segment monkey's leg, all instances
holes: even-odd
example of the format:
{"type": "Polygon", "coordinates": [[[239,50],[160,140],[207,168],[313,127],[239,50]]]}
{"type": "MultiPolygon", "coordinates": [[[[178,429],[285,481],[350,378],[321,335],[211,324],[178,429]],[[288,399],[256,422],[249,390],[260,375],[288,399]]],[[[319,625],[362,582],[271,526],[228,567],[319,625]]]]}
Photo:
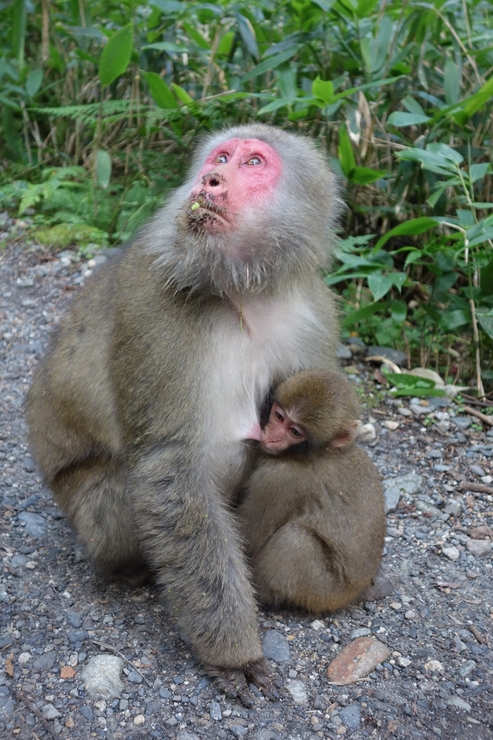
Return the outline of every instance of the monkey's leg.
{"type": "Polygon", "coordinates": [[[93,562],[98,572],[105,577],[122,576],[134,581],[141,580],[146,575],[135,532],[135,525],[132,513],[125,497],[124,479],[121,462],[113,458],[102,456],[75,463],[59,472],[51,483],[56,499],[67,515],[78,536],[86,548],[88,556],[93,562]]]}
{"type": "Polygon", "coordinates": [[[261,549],[254,556],[252,564],[259,599],[264,603],[275,605],[286,603],[314,612],[335,611],[352,601],[363,588],[370,583],[370,579],[353,581],[345,573],[345,554],[329,544],[313,529],[306,525],[292,521],[276,531],[261,549]]]}
{"type": "Polygon", "coordinates": [[[244,559],[232,519],[210,477],[203,472],[205,468],[203,461],[192,458],[180,444],[173,442],[147,451],[141,451],[130,472],[129,483],[142,548],[171,611],[196,652],[205,664],[221,669],[238,669],[245,675],[258,664],[260,674],[263,659],[256,621],[256,606],[247,566],[244,559]]]}

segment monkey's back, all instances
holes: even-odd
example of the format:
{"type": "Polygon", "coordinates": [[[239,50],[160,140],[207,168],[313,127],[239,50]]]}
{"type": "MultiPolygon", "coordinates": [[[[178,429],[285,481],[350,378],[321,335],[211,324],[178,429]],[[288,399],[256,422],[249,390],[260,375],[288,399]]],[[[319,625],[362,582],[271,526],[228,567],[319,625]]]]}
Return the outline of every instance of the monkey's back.
{"type": "MultiPolygon", "coordinates": [[[[331,449],[311,455],[299,454],[278,458],[262,456],[249,482],[239,513],[255,526],[249,526],[248,545],[253,558],[285,527],[295,523],[298,530],[313,537],[323,550],[328,568],[342,584],[346,584],[353,598],[369,585],[379,566],[384,543],[385,527],[384,499],[379,474],[367,454],[353,443],[341,449],[331,449]]],[[[296,547],[296,535],[293,535],[293,546],[296,547]]]]}

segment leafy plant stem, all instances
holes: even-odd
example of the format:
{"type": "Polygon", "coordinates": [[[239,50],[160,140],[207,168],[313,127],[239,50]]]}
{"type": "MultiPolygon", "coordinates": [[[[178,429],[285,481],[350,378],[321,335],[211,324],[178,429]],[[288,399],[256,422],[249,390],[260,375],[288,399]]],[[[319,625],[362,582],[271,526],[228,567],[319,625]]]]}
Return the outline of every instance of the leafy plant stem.
{"type": "Polygon", "coordinates": [[[463,52],[468,59],[475,74],[478,85],[482,85],[483,81],[478,71],[476,64],[474,60],[469,53],[466,47],[463,43],[456,31],[445,16],[435,7],[434,9],[437,14],[449,30],[454,37],[463,52]]]}
{"type": "Polygon", "coordinates": [[[485,393],[481,375],[481,365],[480,348],[479,335],[474,301],[472,296],[469,301],[470,304],[472,321],[475,350],[476,378],[478,394],[480,398],[484,398],[485,393]]]}

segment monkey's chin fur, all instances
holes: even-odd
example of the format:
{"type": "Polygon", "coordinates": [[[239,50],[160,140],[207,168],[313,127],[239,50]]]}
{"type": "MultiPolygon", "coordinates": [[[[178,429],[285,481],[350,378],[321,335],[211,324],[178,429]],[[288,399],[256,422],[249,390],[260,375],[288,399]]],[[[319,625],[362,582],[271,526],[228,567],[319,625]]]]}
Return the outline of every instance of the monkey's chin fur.
{"type": "MultiPolygon", "coordinates": [[[[204,215],[190,211],[190,201],[178,213],[173,222],[165,224],[158,244],[153,239],[152,251],[157,253],[156,265],[163,271],[166,286],[178,291],[187,290],[191,292],[224,295],[266,292],[274,295],[282,287],[284,291],[291,282],[302,280],[304,274],[313,274],[313,270],[322,265],[319,257],[302,236],[272,225],[271,219],[259,209],[253,209],[231,224],[226,213],[222,214],[222,218],[215,228],[211,217],[204,224],[204,215]]],[[[165,215],[161,212],[160,220],[165,215]]]]}

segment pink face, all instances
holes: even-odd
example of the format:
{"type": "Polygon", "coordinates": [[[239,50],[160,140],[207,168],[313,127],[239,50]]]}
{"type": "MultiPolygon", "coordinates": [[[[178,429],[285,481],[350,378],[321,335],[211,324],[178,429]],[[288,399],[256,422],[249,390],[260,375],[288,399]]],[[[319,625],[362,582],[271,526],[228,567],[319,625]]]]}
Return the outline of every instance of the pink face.
{"type": "Polygon", "coordinates": [[[276,151],[266,143],[256,139],[242,139],[234,138],[215,148],[207,158],[191,191],[188,213],[190,220],[198,223],[209,231],[225,230],[235,227],[239,216],[249,208],[261,207],[270,199],[279,178],[282,169],[281,160],[276,151]]]}
{"type": "Polygon", "coordinates": [[[261,439],[261,445],[264,450],[272,454],[276,454],[285,450],[294,445],[298,445],[306,440],[307,436],[303,428],[293,420],[279,404],[274,403],[271,410],[268,422],[262,432],[261,439]]]}

